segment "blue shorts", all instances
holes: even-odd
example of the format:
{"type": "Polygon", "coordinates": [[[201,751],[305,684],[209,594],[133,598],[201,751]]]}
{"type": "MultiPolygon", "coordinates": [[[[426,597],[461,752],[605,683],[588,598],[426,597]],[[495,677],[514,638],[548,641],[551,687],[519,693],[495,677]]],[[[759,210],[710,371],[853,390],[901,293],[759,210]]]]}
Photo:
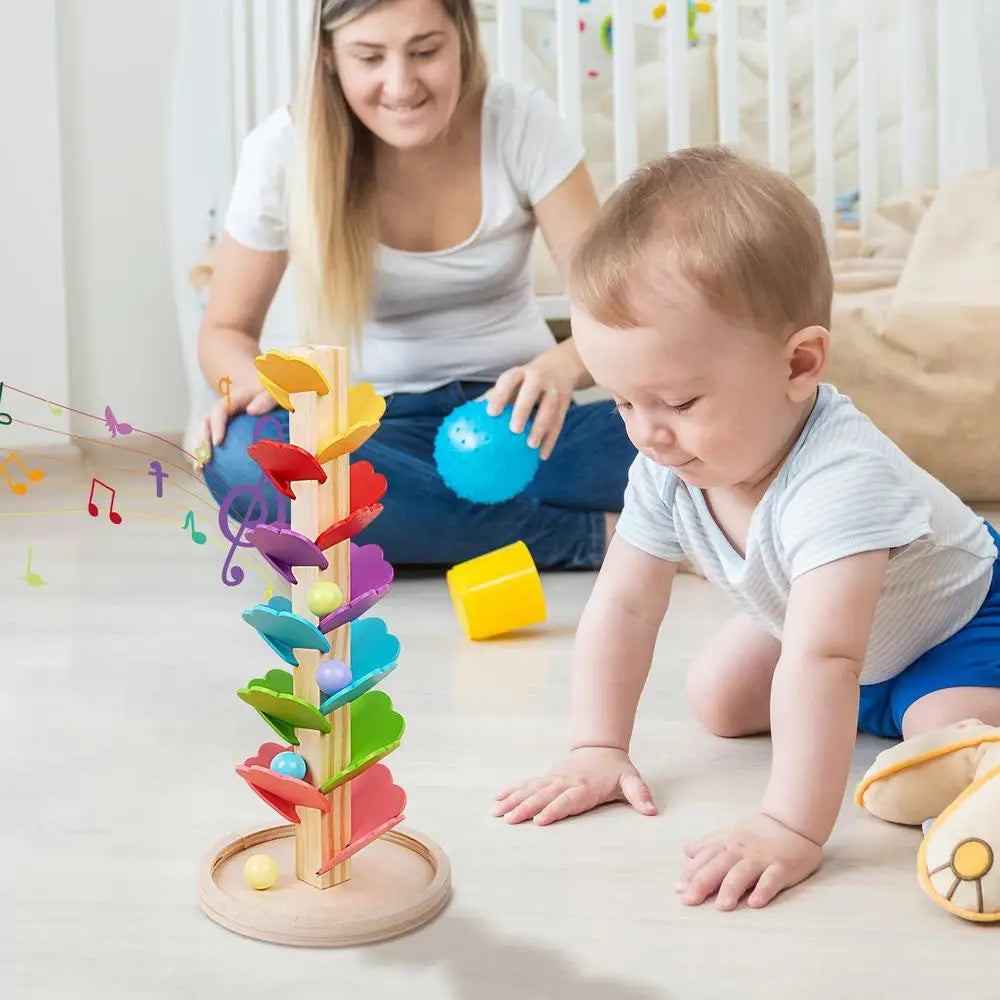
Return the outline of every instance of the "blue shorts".
{"type": "MultiPolygon", "coordinates": [[[[979,611],[965,626],[948,639],[924,653],[901,673],[883,682],[861,686],[858,725],[860,731],[891,739],[902,739],[902,720],[907,709],[921,697],[938,690],[960,687],[1000,688],[1000,556],[998,554],[989,591],[979,611]]],[[[1000,534],[987,522],[988,527],[1000,554],[1000,534]]]]}

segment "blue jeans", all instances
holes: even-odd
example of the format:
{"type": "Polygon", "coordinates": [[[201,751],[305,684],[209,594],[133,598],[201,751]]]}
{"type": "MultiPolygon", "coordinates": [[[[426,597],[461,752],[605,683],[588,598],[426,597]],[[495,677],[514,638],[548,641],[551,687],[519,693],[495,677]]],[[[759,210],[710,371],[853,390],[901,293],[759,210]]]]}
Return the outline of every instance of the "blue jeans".
{"type": "MultiPolygon", "coordinates": [[[[443,418],[461,403],[481,396],[489,386],[481,382],[454,382],[427,393],[390,395],[380,428],[351,458],[368,461],[389,481],[382,514],[360,535],[361,542],[378,544],[393,565],[452,565],[518,540],[525,541],[539,568],[595,568],[601,564],[605,547],[605,512],[621,511],[628,470],[636,452],[609,400],[570,406],[557,446],[527,488],[510,502],[486,506],[464,501],[451,492],[439,477],[433,458],[433,439],[443,418]]],[[[235,485],[258,482],[261,470],[246,453],[257,419],[241,413],[230,422],[226,437],[204,469],[205,481],[218,504],[235,485]]],[[[288,503],[266,479],[261,487],[269,503],[269,520],[288,520],[288,503]]],[[[288,439],[288,413],[278,408],[272,414],[280,424],[284,441],[288,439]]],[[[241,518],[246,510],[234,502],[230,513],[241,518]]]]}

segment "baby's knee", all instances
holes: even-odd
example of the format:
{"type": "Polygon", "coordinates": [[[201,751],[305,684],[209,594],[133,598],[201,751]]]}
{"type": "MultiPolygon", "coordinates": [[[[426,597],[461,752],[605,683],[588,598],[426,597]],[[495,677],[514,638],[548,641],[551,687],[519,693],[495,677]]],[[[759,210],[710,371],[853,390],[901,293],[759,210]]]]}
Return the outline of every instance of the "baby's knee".
{"type": "Polygon", "coordinates": [[[692,714],[713,735],[726,738],[735,738],[748,735],[757,729],[749,724],[747,707],[724,680],[707,672],[690,671],[686,680],[686,698],[692,714]]]}

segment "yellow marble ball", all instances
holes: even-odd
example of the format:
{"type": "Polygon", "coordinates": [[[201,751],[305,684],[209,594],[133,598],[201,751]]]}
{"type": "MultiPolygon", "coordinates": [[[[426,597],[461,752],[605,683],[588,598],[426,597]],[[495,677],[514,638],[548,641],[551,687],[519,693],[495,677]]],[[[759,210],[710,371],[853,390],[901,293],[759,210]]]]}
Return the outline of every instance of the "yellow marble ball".
{"type": "Polygon", "coordinates": [[[278,866],[273,858],[265,854],[257,854],[250,857],[245,863],[243,870],[244,881],[252,888],[258,890],[265,890],[270,888],[278,878],[278,866]]]}
{"type": "Polygon", "coordinates": [[[340,608],[344,602],[343,594],[339,586],[334,581],[320,580],[309,589],[307,597],[307,603],[311,612],[319,618],[323,618],[340,608]]]}

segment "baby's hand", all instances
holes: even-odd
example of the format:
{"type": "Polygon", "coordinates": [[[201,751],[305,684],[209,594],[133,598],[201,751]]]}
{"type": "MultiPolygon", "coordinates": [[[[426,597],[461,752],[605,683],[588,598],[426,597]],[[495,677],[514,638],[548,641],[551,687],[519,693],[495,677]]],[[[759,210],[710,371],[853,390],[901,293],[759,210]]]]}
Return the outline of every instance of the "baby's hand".
{"type": "Polygon", "coordinates": [[[732,830],[685,845],[685,854],[692,860],[675,889],[685,904],[699,905],[717,891],[716,907],[721,910],[733,910],[749,890],[748,907],[763,907],[780,892],[806,879],[821,866],[821,846],[762,813],[752,817],[732,830]]]}
{"type": "Polygon", "coordinates": [[[653,815],[657,811],[647,787],[625,751],[604,747],[582,747],[576,749],[546,776],[534,778],[505,789],[496,797],[495,815],[504,817],[507,823],[517,823],[533,818],[536,825],[545,825],[567,817],[585,812],[603,803],[625,800],[642,814],[653,815]]]}

